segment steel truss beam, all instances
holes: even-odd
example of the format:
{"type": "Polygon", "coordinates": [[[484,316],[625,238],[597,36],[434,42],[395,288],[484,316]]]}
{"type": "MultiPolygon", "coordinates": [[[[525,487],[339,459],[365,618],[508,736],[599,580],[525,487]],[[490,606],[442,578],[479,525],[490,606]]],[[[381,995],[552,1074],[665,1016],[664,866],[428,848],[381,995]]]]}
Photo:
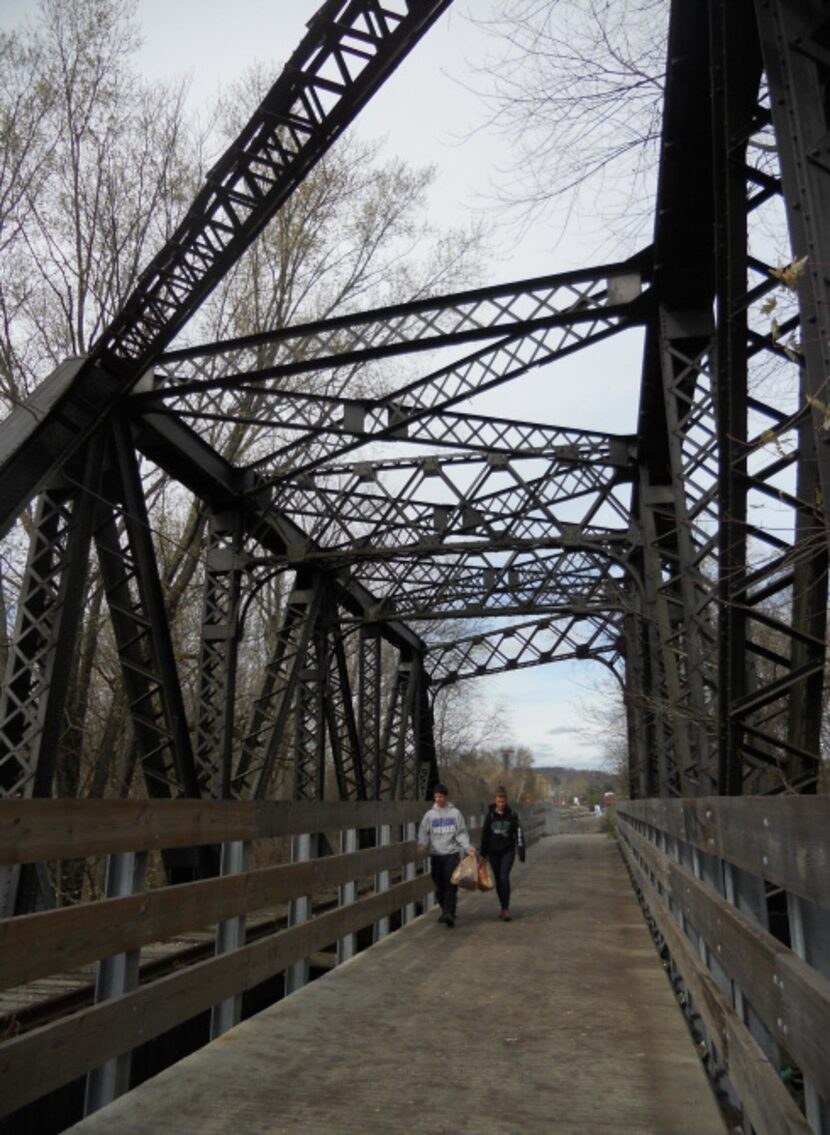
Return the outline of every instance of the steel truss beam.
{"type": "Polygon", "coordinates": [[[433,558],[423,555],[362,565],[362,574],[377,595],[385,595],[374,608],[368,608],[364,617],[377,620],[397,617],[411,620],[498,615],[603,611],[621,609],[625,602],[624,574],[627,570],[622,547],[616,555],[613,548],[599,546],[544,551],[534,547],[520,553],[502,554],[487,548],[473,552],[462,549],[433,558]]]}
{"type": "Polygon", "coordinates": [[[634,473],[627,463],[582,462],[570,452],[561,452],[552,457],[526,457],[523,453],[446,457],[431,456],[385,463],[360,463],[351,467],[335,467],[295,479],[285,478],[273,494],[274,506],[312,534],[321,551],[346,550],[352,556],[378,557],[391,550],[400,554],[408,544],[419,550],[426,545],[451,548],[454,541],[466,539],[488,540],[504,549],[560,538],[600,539],[629,532],[630,503],[622,489],[634,473]]]}
{"type": "Polygon", "coordinates": [[[225,513],[210,512],[206,553],[196,729],[195,754],[201,795],[228,799],[231,793],[237,675],[243,577],[248,561],[244,554],[240,515],[231,512],[225,513]]]}
{"type": "Polygon", "coordinates": [[[590,617],[571,615],[556,619],[546,618],[500,627],[444,642],[430,644],[427,658],[431,687],[435,689],[466,679],[525,668],[555,661],[595,659],[614,669],[621,657],[621,617],[590,617]]]}
{"type": "Polygon", "coordinates": [[[377,798],[421,795],[437,772],[429,693],[452,681],[571,657],[593,657],[613,667],[626,693],[632,792],[644,795],[816,790],[825,659],[830,478],[830,217],[829,18],[820,0],[703,0],[673,4],[654,247],[628,262],[437,297],[165,354],[177,331],[449,0],[331,0],[321,10],[287,68],[88,359],[65,362],[0,428],[0,531],[6,532],[41,488],[0,703],[0,792],[48,796],[54,789],[84,607],[96,559],[148,794],[377,798]],[[635,326],[646,330],[637,440],[478,413],[477,397],[635,326]],[[197,686],[183,690],[141,476],[150,463],[193,494],[208,518],[197,686]],[[244,614],[265,585],[282,589],[282,606],[262,635],[259,692],[243,696],[240,658],[252,649],[244,614]],[[429,647],[404,620],[485,619],[484,630],[429,647]],[[761,235],[776,210],[792,234],[791,264],[779,265],[761,235]],[[404,352],[420,359],[420,377],[399,386],[392,369],[404,352]],[[245,425],[243,456],[234,464],[219,451],[238,425],[245,425]]]}
{"type": "Polygon", "coordinates": [[[649,433],[636,505],[642,529],[646,635],[634,637],[641,655],[632,665],[640,718],[635,733],[647,750],[636,761],[644,794],[814,790],[819,768],[821,695],[825,654],[827,583],[824,475],[825,432],[815,428],[827,371],[827,335],[814,333],[817,309],[826,297],[827,212],[817,207],[815,221],[797,216],[827,185],[827,171],[817,159],[827,128],[827,110],[818,93],[827,76],[827,57],[820,45],[828,20],[820,6],[713,2],[707,38],[691,12],[678,5],[673,11],[672,40],[682,47],[685,63],[670,70],[664,135],[670,148],[664,156],[655,247],[655,284],[661,316],[648,333],[640,433],[649,433]],[[781,272],[758,240],[782,191],[790,208],[795,267],[781,272]],[[692,152],[697,182],[694,209],[681,189],[692,152]],[[804,133],[792,124],[796,104],[804,109],[814,149],[803,152],[804,133]],[[772,122],[782,138],[780,175],[769,163],[772,122]],[[788,283],[801,292],[799,308],[787,302],[788,283]],[[685,208],[690,224],[676,230],[674,215],[685,208]],[[691,120],[689,109],[709,102],[709,113],[691,120]],[[713,154],[711,169],[699,156],[713,154]],[[710,325],[713,298],[717,325],[710,325]]]}
{"type": "MultiPolygon", "coordinates": [[[[724,374],[723,490],[730,510],[723,527],[724,567],[721,577],[724,628],[721,675],[725,695],[721,712],[720,779],[721,791],[814,791],[818,774],[827,600],[826,510],[822,508],[826,441],[816,426],[814,392],[826,383],[827,345],[814,341],[813,328],[826,326],[826,313],[816,314],[818,280],[827,275],[814,262],[818,246],[830,249],[826,220],[796,217],[818,187],[808,155],[799,160],[799,175],[790,167],[801,140],[790,129],[782,132],[781,109],[815,93],[823,68],[800,63],[801,42],[819,34],[820,5],[802,7],[797,30],[783,35],[783,5],[775,4],[744,13],[730,12],[713,30],[722,45],[719,91],[731,131],[724,141],[720,193],[721,350],[730,367],[724,374]],[[782,213],[786,202],[794,257],[808,256],[792,291],[801,290],[799,307],[787,312],[788,286],[779,284],[776,267],[754,248],[753,217],[774,194],[782,213]],[[771,121],[783,138],[779,148],[780,180],[764,179],[752,146],[771,121]],[[769,328],[758,327],[751,308],[752,297],[765,294],[769,328]],[[766,70],[769,97],[750,97],[762,67],[766,70]],[[774,384],[765,373],[764,361],[777,353],[780,378],[774,384]],[[775,515],[775,524],[754,522],[755,515],[775,515]],[[780,32],[770,43],[771,20],[780,32]]],[[[811,114],[820,113],[827,131],[827,112],[816,103],[811,114]]]]}
{"type": "MultiPolygon", "coordinates": [[[[601,312],[606,315],[623,314],[640,294],[642,279],[651,266],[647,252],[630,261],[419,300],[227,340],[168,352],[160,358],[155,393],[151,400],[174,398],[190,391],[201,392],[247,384],[252,378],[270,379],[300,371],[340,366],[400,354],[531,332],[547,326],[594,321],[601,312]],[[262,373],[263,347],[275,348],[266,373],[262,373]],[[213,371],[205,362],[213,359],[213,371]]],[[[275,393],[288,397],[303,397],[300,392],[276,388],[275,393]]]]}
{"type": "MultiPolygon", "coordinates": [[[[242,402],[235,398],[230,405],[212,400],[206,408],[198,394],[176,408],[179,416],[196,427],[200,421],[247,425],[248,468],[257,473],[259,487],[278,482],[288,464],[296,477],[373,441],[413,440],[423,435],[421,423],[503,383],[518,378],[543,365],[551,364],[641,322],[641,302],[633,299],[626,305],[591,305],[587,298],[582,312],[569,285],[567,318],[553,317],[527,333],[518,333],[498,338],[494,344],[452,361],[385,397],[343,403],[341,399],[296,396],[288,399],[283,409],[279,390],[273,398],[255,388],[242,390],[242,402]]],[[[605,276],[584,283],[586,296],[591,282],[607,297],[605,276]]],[[[156,409],[153,400],[144,400],[145,409],[156,409]]]]}
{"type": "MultiPolygon", "coordinates": [[[[0,702],[0,790],[5,797],[50,796],[64,727],[64,707],[70,680],[70,666],[83,597],[95,506],[95,496],[84,488],[85,478],[77,485],[56,486],[40,496],[25,573],[21,586],[14,636],[6,658],[6,669],[0,702]]],[[[100,448],[90,452],[87,473],[97,481],[100,471],[100,448]]]]}
{"type": "Polygon", "coordinates": [[[181,224],[142,275],[120,313],[92,347],[90,359],[62,364],[36,395],[32,405],[15,410],[0,437],[0,534],[5,533],[22,508],[88,437],[118,401],[152,365],[195,310],[259,234],[278,209],[422,35],[450,4],[451,0],[365,0],[327,0],[312,22],[309,31],[245,128],[212,170],[181,224]]]}
{"type": "Polygon", "coordinates": [[[115,419],[111,437],[113,464],[106,469],[94,535],[103,586],[106,594],[134,732],[149,795],[162,797],[199,796],[198,778],[169,624],[136,457],[127,425],[115,419]]]}

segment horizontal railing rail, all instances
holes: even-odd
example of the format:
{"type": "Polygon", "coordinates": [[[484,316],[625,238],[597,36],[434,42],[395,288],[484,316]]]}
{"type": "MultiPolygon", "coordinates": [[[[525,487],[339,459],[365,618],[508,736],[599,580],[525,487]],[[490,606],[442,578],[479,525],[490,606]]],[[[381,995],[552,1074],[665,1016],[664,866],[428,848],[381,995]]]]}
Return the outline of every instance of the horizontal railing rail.
{"type": "Polygon", "coordinates": [[[42,800],[0,800],[0,865],[136,851],[162,850],[352,828],[367,828],[393,822],[419,821],[427,805],[423,802],[370,801],[364,802],[169,800],[42,800]]]}
{"type": "MultiPolygon", "coordinates": [[[[130,1052],[208,1010],[212,1013],[212,1037],[239,1021],[241,995],[283,973],[287,992],[303,983],[302,968],[311,956],[336,945],[339,961],[354,954],[354,936],[372,926],[375,941],[386,933],[394,915],[404,924],[431,904],[432,881],[416,850],[416,826],[428,805],[422,801],[317,802],[0,800],[0,871],[14,871],[26,864],[78,860],[107,861],[107,880],[125,873],[126,881],[105,896],[0,921],[0,991],[24,991],[29,984],[91,966],[88,981],[96,983],[96,1001],[0,1042],[0,1114],[7,1115],[85,1075],[89,1111],[128,1089],[130,1052]],[[224,866],[218,877],[171,885],[145,886],[146,853],[160,853],[219,844],[224,866]],[[215,940],[213,955],[144,980],[139,964],[142,949],[195,933],[215,940]],[[294,860],[245,869],[250,851],[283,837],[282,858],[294,860]],[[333,839],[340,832],[341,853],[309,858],[299,848],[321,832],[333,839]],[[246,941],[245,921],[255,915],[271,925],[246,941]],[[374,846],[358,849],[357,832],[372,831],[374,846]]],[[[545,807],[524,805],[519,808],[529,846],[546,833],[545,807]]],[[[458,804],[476,841],[486,804],[458,804]]]]}
{"type": "Polygon", "coordinates": [[[830,1094],[830,797],[777,796],[770,797],[621,801],[617,806],[619,844],[658,934],[666,948],[689,1013],[697,1025],[702,1023],[712,1065],[727,1077],[734,1102],[740,1106],[757,1135],[810,1131],[827,1135],[830,1094]],[[795,1082],[802,1076],[804,1113],[783,1079],[795,1082]]]}

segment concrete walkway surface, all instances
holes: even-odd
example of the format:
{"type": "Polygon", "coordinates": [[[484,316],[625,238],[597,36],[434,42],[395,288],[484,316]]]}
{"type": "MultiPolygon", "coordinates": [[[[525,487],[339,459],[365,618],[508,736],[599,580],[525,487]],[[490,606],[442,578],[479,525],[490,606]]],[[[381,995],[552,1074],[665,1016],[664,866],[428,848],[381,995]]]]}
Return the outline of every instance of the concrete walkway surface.
{"type": "Polygon", "coordinates": [[[546,838],[529,850],[527,863],[514,868],[513,922],[501,923],[495,894],[460,894],[458,926],[450,930],[438,924],[435,910],[202,1049],[74,1127],[75,1135],[107,1132],[113,1135],[275,1135],[301,1132],[334,1135],[723,1135],[727,1131],[614,842],[601,835],[566,835],[546,838]]]}

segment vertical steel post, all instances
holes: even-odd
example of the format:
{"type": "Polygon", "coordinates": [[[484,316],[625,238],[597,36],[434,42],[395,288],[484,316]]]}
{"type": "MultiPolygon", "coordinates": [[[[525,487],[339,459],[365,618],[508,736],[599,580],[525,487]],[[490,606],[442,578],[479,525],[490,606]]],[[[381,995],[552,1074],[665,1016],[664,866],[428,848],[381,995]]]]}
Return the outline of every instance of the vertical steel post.
{"type": "MultiPolygon", "coordinates": [[[[830,911],[818,907],[791,893],[787,893],[787,905],[792,951],[826,978],[830,978],[830,911]]],[[[806,1117],[815,1135],[828,1135],[830,1131],[830,1101],[822,1100],[811,1080],[804,1076],[804,1093],[806,1117]]]]}
{"type": "MultiPolygon", "coordinates": [[[[88,1115],[104,1106],[130,1089],[131,1054],[127,1052],[110,1060],[87,1074],[84,1113],[88,1115]]],[[[138,987],[140,951],[135,950],[104,959],[98,963],[95,992],[95,1004],[121,996],[138,987]]],[[[110,856],[107,865],[105,891],[107,898],[120,897],[140,892],[144,888],[147,859],[146,853],[129,852],[110,856]]]]}
{"type": "MultiPolygon", "coordinates": [[[[302,958],[291,964],[285,972],[285,994],[288,995],[307,984],[309,977],[309,958],[302,958]]],[[[307,922],[311,916],[311,896],[302,896],[290,901],[288,912],[288,926],[294,926],[307,922]]],[[[313,858],[312,836],[307,833],[291,837],[291,862],[305,862],[313,858]]]]}
{"type": "MultiPolygon", "coordinates": [[[[341,964],[353,957],[356,951],[356,934],[350,933],[337,942],[337,965],[341,964]]],[[[350,880],[340,886],[338,894],[338,905],[342,907],[354,903],[357,899],[358,892],[356,880],[350,880]]],[[[349,854],[358,850],[358,834],[357,829],[347,829],[341,832],[340,841],[341,854],[349,854]]]]}
{"type": "MultiPolygon", "coordinates": [[[[241,1020],[242,994],[237,994],[218,1003],[211,1010],[210,1037],[214,1039],[235,1026],[241,1020]]],[[[239,948],[245,944],[245,916],[238,916],[220,922],[216,928],[215,955],[218,956],[239,948]]],[[[220,876],[237,875],[247,871],[251,844],[243,841],[233,841],[221,845],[220,876]]]]}
{"type": "Polygon", "coordinates": [[[200,785],[205,796],[228,799],[232,791],[231,785],[234,741],[234,716],[242,575],[245,563],[242,553],[241,517],[238,513],[210,512],[208,524],[199,669],[199,682],[195,734],[195,758],[200,785]]]}
{"type": "MultiPolygon", "coordinates": [[[[403,907],[401,913],[401,925],[407,925],[416,918],[416,905],[413,901],[403,907]]],[[[402,837],[405,842],[415,841],[417,832],[417,825],[413,822],[408,822],[402,825],[402,837]]],[[[417,865],[414,860],[404,864],[403,875],[403,881],[409,881],[417,877],[417,865]]]]}
{"type": "MultiPolygon", "coordinates": [[[[376,847],[388,847],[391,843],[391,825],[382,823],[376,830],[376,847]]],[[[374,932],[374,942],[380,941],[390,933],[390,916],[384,916],[375,923],[374,932]]],[[[375,878],[375,890],[378,894],[388,890],[390,885],[390,874],[388,868],[376,873],[375,878]]]]}
{"type": "Polygon", "coordinates": [[[360,628],[359,646],[358,704],[359,731],[363,757],[363,777],[367,799],[379,799],[380,754],[381,686],[381,640],[377,627],[370,624],[360,628]]]}

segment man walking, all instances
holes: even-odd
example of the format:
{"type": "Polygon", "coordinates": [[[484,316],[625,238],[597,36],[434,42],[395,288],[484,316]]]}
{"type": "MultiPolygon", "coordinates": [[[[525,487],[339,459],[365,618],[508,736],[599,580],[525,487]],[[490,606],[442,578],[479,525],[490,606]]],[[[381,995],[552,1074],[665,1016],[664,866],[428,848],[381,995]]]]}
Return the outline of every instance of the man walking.
{"type": "Polygon", "coordinates": [[[433,794],[434,805],[426,812],[419,826],[417,841],[417,852],[422,855],[429,853],[431,860],[431,874],[435,887],[436,900],[443,912],[438,920],[449,928],[454,927],[456,918],[457,886],[450,882],[451,876],[460,859],[462,852],[475,857],[476,852],[470,841],[463,816],[449,801],[446,786],[439,783],[434,787],[433,794]]]}

